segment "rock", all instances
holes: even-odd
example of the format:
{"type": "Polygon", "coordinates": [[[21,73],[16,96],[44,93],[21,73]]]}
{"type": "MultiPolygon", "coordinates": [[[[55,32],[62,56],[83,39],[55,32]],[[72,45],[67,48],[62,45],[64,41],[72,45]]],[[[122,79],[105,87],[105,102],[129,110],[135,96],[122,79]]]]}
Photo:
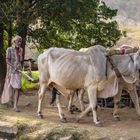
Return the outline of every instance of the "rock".
{"type": "Polygon", "coordinates": [[[70,136],[64,137],[59,138],[59,140],[74,140],[73,136],[71,134],[70,136]]]}
{"type": "MultiPolygon", "coordinates": [[[[58,140],[74,140],[74,139],[73,135],[63,137],[59,138],[57,137],[60,137],[56,135],[52,137],[51,138],[51,139],[58,140]]],[[[49,140],[50,138],[46,136],[41,140],[49,140]]]]}
{"type": "Polygon", "coordinates": [[[3,138],[12,138],[16,136],[18,132],[18,129],[15,124],[8,122],[4,121],[0,121],[0,137],[3,138]]]}
{"type": "Polygon", "coordinates": [[[105,137],[97,139],[98,140],[111,140],[111,138],[109,137],[105,137]]]}

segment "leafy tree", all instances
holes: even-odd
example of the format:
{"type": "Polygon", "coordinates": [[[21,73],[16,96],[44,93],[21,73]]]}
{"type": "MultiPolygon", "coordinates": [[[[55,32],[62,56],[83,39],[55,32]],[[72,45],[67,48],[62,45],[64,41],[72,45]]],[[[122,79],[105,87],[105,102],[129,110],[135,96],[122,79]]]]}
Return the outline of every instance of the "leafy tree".
{"type": "Polygon", "coordinates": [[[5,2],[1,3],[2,7],[12,23],[13,27],[13,33],[17,33],[23,37],[23,49],[25,49],[26,36],[30,40],[35,41],[40,47],[44,48],[48,48],[53,46],[69,48],[78,49],[82,47],[88,47],[92,45],[99,44],[104,45],[102,46],[108,47],[113,46],[116,42],[122,35],[121,31],[118,29],[118,25],[116,21],[112,21],[112,19],[117,13],[117,9],[113,10],[106,6],[106,4],[101,0],[8,0],[5,2]]]}
{"type": "Polygon", "coordinates": [[[29,35],[36,39],[40,45],[41,46],[45,48],[48,48],[53,46],[69,48],[78,49],[82,47],[88,47],[92,45],[98,44],[102,45],[106,47],[110,47],[114,45],[118,39],[122,36],[122,32],[118,29],[118,25],[116,21],[112,21],[112,19],[117,13],[117,9],[113,10],[106,6],[104,2],[100,0],[52,0],[50,1],[45,1],[43,5],[42,6],[43,11],[40,12],[40,28],[38,28],[34,29],[30,28],[29,35]]]}

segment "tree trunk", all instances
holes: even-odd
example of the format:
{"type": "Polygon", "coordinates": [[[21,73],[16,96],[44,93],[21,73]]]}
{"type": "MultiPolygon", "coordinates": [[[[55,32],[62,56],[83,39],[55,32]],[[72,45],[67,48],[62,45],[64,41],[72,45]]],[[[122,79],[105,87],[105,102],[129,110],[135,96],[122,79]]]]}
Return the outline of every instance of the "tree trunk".
{"type": "Polygon", "coordinates": [[[9,23],[8,36],[8,47],[11,47],[12,45],[12,21],[10,19],[9,23]]]}
{"type": "Polygon", "coordinates": [[[26,40],[28,25],[26,24],[22,23],[22,21],[19,21],[17,25],[18,27],[17,34],[22,37],[22,41],[23,55],[23,59],[24,61],[25,51],[26,40]]]}
{"type": "Polygon", "coordinates": [[[3,33],[4,31],[3,24],[0,23],[0,98],[2,93],[2,92],[5,80],[6,70],[6,65],[5,56],[5,52],[3,46],[3,33]]]}

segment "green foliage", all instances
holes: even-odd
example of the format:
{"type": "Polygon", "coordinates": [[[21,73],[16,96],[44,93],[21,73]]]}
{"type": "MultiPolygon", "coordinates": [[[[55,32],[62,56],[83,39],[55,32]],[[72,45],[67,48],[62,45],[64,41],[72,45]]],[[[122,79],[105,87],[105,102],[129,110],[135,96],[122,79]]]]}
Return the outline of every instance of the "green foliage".
{"type": "MultiPolygon", "coordinates": [[[[39,83],[33,83],[27,80],[27,79],[24,75],[23,73],[22,80],[22,88],[20,89],[24,90],[22,91],[35,88],[39,86],[39,83]]],[[[32,78],[35,80],[39,78],[39,72],[37,71],[32,71],[32,78]]],[[[27,72],[24,71],[22,72],[27,74],[27,72]]]]}
{"type": "Polygon", "coordinates": [[[8,46],[8,42],[7,37],[8,39],[7,34],[7,32],[5,30],[4,35],[4,50],[5,48],[5,51],[8,46]]]}
{"type": "Polygon", "coordinates": [[[1,1],[0,5],[5,13],[6,15],[2,14],[2,19],[4,23],[6,31],[9,28],[5,25],[9,25],[9,21],[12,21],[13,29],[13,33],[19,33],[25,36],[28,35],[28,41],[33,41],[37,46],[40,51],[45,48],[56,47],[61,47],[68,48],[79,49],[83,47],[88,47],[92,45],[99,44],[108,47],[113,46],[116,42],[123,34],[119,29],[118,25],[116,21],[112,21],[112,19],[117,13],[117,9],[113,10],[109,7],[107,7],[105,3],[101,0],[50,0],[52,1],[44,0],[32,0],[28,1],[22,0],[13,0],[15,1],[8,0],[5,2],[1,1]]]}
{"type": "Polygon", "coordinates": [[[119,38],[123,35],[121,31],[119,29],[118,25],[116,21],[112,21],[112,19],[117,13],[117,9],[113,10],[106,6],[104,2],[100,0],[81,0],[83,1],[75,0],[66,0],[68,1],[60,0],[53,0],[50,2],[46,2],[47,7],[46,8],[41,14],[40,21],[40,28],[31,31],[30,34],[33,37],[38,40],[39,44],[44,48],[55,47],[60,47],[78,49],[84,47],[88,47],[92,45],[98,44],[102,45],[106,47],[110,47],[114,45],[119,38]]]}

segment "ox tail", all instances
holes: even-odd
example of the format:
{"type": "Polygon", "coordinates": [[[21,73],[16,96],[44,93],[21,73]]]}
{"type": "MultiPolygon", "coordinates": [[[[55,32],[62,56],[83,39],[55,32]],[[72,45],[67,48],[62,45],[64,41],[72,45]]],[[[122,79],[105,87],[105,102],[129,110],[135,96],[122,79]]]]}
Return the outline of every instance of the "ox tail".
{"type": "Polygon", "coordinates": [[[56,88],[54,87],[53,86],[52,93],[52,99],[50,103],[51,104],[53,104],[56,99],[56,95],[59,95],[60,94],[56,88]]]}

